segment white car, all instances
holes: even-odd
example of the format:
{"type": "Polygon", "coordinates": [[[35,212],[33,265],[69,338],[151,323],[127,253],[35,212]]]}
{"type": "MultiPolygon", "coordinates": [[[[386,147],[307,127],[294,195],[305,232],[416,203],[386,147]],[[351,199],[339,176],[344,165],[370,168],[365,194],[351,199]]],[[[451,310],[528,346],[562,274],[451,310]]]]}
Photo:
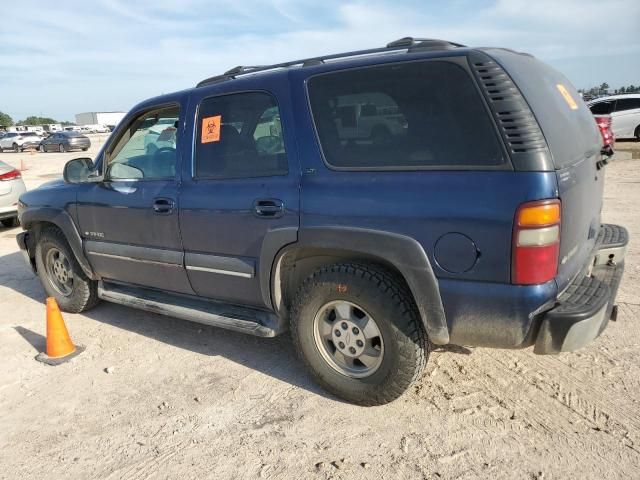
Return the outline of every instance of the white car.
{"type": "Polygon", "coordinates": [[[25,185],[18,170],[5,163],[0,161],[0,223],[5,227],[10,228],[18,225],[17,218],[17,206],[20,195],[26,191],[25,185]]]}
{"type": "Polygon", "coordinates": [[[24,143],[32,143],[36,141],[39,143],[41,139],[40,135],[36,132],[28,132],[22,131],[20,132],[8,132],[5,136],[0,139],[0,152],[7,150],[11,150],[15,152],[19,152],[23,150],[24,143]]]}
{"type": "Polygon", "coordinates": [[[616,138],[636,138],[640,141],[640,94],[622,94],[599,98],[588,103],[589,108],[594,115],[601,115],[610,114],[612,121],[612,130],[616,138]]]}

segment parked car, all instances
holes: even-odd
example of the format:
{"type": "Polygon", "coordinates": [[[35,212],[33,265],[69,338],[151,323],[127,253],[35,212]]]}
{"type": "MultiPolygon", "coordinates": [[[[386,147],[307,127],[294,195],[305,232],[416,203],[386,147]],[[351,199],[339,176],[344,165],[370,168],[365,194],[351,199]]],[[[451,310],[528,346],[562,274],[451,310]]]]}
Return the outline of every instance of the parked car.
{"type": "Polygon", "coordinates": [[[7,228],[18,226],[18,218],[17,206],[20,195],[26,191],[25,185],[21,177],[20,171],[5,163],[0,161],[0,223],[7,228]]]}
{"type": "Polygon", "coordinates": [[[532,347],[535,354],[555,354],[579,349],[599,336],[616,313],[615,301],[629,236],[623,227],[601,223],[605,167],[600,134],[591,113],[567,78],[532,56],[500,48],[468,48],[452,42],[404,38],[385,47],[259,67],[240,67],[202,81],[194,88],[145,100],[128,113],[95,157],[73,159],[64,167],[64,177],[21,196],[19,246],[47,292],[67,312],[82,312],[105,300],[268,338],[290,330],[297,353],[318,383],[341,398],[366,406],[395,400],[421,376],[431,345],[452,344],[514,349],[532,347]],[[383,142],[373,141],[368,124],[361,135],[342,123],[341,105],[353,104],[354,97],[378,116],[388,114],[400,119],[383,142]],[[175,143],[145,149],[145,139],[161,120],[176,127],[175,143]]]}
{"type": "Polygon", "coordinates": [[[635,138],[640,140],[640,94],[622,94],[599,98],[587,104],[594,115],[610,115],[612,122],[611,128],[613,133],[617,139],[628,138],[635,138]]]}
{"type": "Polygon", "coordinates": [[[41,138],[37,132],[19,131],[21,132],[8,132],[4,137],[0,138],[0,152],[7,150],[11,150],[15,152],[19,152],[27,148],[35,142],[40,143],[41,138]]]}
{"type": "Polygon", "coordinates": [[[74,150],[80,150],[85,151],[89,149],[91,145],[90,139],[86,136],[78,132],[72,131],[64,131],[60,132],[57,132],[42,140],[39,144],[39,148],[41,152],[52,152],[50,151],[64,152],[74,150]]]}

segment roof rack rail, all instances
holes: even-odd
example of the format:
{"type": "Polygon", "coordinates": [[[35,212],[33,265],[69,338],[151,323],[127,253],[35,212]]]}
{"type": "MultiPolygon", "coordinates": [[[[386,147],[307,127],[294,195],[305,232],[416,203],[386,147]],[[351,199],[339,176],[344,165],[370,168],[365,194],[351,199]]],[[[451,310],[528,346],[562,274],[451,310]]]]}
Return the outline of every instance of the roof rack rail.
{"type": "Polygon", "coordinates": [[[308,66],[321,64],[328,60],[375,54],[403,50],[410,52],[420,50],[451,49],[465,46],[463,45],[448,41],[442,40],[408,37],[404,37],[395,41],[389,43],[384,47],[333,54],[280,63],[271,65],[255,66],[237,66],[221,74],[206,79],[199,82],[195,87],[200,87],[224,81],[233,79],[241,75],[271,70],[286,68],[299,65],[304,67],[308,66]]]}

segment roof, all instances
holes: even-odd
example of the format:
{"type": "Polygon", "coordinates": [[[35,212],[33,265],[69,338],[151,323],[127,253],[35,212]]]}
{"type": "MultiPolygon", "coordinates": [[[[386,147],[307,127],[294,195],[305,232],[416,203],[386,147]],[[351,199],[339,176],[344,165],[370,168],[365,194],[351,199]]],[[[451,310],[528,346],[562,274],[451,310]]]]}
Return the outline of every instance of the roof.
{"type": "Polygon", "coordinates": [[[248,66],[237,66],[227,71],[222,74],[213,76],[203,80],[196,85],[196,88],[234,79],[244,75],[272,71],[279,71],[293,67],[304,67],[322,64],[329,61],[363,56],[368,55],[378,55],[404,51],[410,52],[436,50],[449,50],[464,47],[464,45],[444,40],[405,37],[389,43],[384,47],[340,53],[297,60],[270,65],[248,66]]]}
{"type": "Polygon", "coordinates": [[[626,98],[640,98],[640,93],[632,93],[628,94],[618,94],[601,97],[596,98],[588,102],[592,103],[604,101],[621,99],[626,98]]]}

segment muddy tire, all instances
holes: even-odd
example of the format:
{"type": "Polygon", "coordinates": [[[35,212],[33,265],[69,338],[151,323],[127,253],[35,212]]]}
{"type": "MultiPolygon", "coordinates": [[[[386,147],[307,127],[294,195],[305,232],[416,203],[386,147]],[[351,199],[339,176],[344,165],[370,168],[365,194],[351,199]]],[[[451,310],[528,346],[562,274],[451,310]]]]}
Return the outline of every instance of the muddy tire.
{"type": "Polygon", "coordinates": [[[352,403],[368,406],[386,404],[398,398],[421,376],[429,354],[429,343],[416,307],[407,289],[397,277],[383,269],[355,263],[340,263],[321,268],[303,282],[293,303],[290,322],[293,340],[297,353],[317,383],[333,394],[352,403]]]}
{"type": "Polygon", "coordinates": [[[55,298],[61,310],[72,313],[78,313],[90,309],[98,303],[97,288],[97,282],[89,279],[82,270],[62,232],[56,228],[47,228],[40,233],[36,247],[35,257],[38,274],[47,295],[55,298]]]}

